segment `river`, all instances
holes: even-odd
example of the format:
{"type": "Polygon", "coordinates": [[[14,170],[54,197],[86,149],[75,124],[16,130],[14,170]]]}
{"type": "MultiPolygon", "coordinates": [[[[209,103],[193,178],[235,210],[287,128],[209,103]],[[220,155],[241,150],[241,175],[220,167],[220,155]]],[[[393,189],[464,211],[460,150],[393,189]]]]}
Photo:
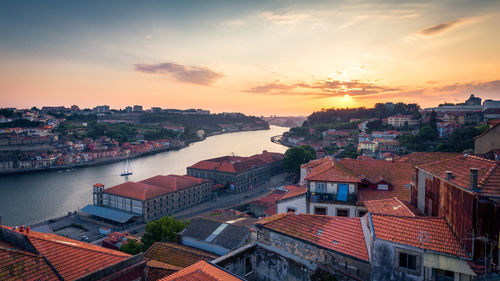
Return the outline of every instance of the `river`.
{"type": "Polygon", "coordinates": [[[270,130],[238,132],[218,135],[210,137],[203,141],[194,143],[187,147],[179,150],[165,152],[134,159],[129,161],[133,174],[127,177],[119,176],[125,166],[125,161],[105,165],[81,168],[70,171],[48,171],[0,176],[0,214],[3,225],[29,225],[52,218],[64,215],[68,212],[77,210],[92,202],[92,185],[99,182],[109,187],[128,181],[139,181],[159,174],[186,174],[186,167],[204,159],[233,154],[241,156],[248,156],[266,151],[285,153],[286,147],[269,141],[272,136],[280,135],[289,129],[283,127],[271,126],[270,130]]]}

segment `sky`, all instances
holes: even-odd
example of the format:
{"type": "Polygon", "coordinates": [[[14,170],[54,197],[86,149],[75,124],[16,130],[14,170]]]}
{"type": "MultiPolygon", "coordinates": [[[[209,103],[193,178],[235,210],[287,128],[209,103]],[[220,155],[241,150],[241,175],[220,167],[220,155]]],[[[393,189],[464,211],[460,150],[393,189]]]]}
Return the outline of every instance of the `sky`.
{"type": "Polygon", "coordinates": [[[82,1],[32,1],[17,0],[0,2],[0,107],[28,108],[33,106],[78,105],[82,108],[105,104],[117,108],[138,104],[148,108],[155,106],[166,108],[204,108],[213,112],[236,111],[254,115],[307,115],[322,108],[371,106],[378,102],[416,102],[425,108],[448,102],[462,102],[471,94],[487,99],[500,99],[500,1],[462,1],[458,0],[422,1],[275,1],[202,0],[198,1],[82,1]]]}

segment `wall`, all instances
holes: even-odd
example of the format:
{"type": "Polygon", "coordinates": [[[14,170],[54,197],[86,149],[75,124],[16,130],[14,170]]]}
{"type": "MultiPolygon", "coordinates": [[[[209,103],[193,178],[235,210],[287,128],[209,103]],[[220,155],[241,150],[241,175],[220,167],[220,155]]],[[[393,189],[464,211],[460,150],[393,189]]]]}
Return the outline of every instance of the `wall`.
{"type": "Polygon", "coordinates": [[[403,245],[397,245],[376,238],[373,242],[373,247],[371,261],[371,281],[410,281],[423,280],[423,272],[424,270],[421,251],[415,251],[416,248],[410,247],[403,245]],[[420,258],[419,275],[414,275],[397,270],[395,266],[395,254],[396,248],[407,250],[420,254],[420,258]]]}
{"type": "Polygon", "coordinates": [[[257,241],[261,243],[283,251],[302,259],[318,265],[318,267],[326,271],[334,273],[341,273],[353,276],[362,280],[370,280],[370,264],[366,261],[362,261],[358,259],[325,249],[306,242],[262,228],[258,232],[257,241]]]}
{"type": "Polygon", "coordinates": [[[286,213],[288,207],[292,207],[295,208],[297,214],[300,214],[307,213],[307,206],[305,193],[304,195],[297,197],[280,201],[277,202],[277,213],[286,213]]]}
{"type": "Polygon", "coordinates": [[[318,203],[309,203],[309,210],[310,214],[314,214],[314,208],[317,207],[322,207],[327,208],[327,215],[330,216],[336,216],[336,210],[339,209],[348,209],[349,211],[349,216],[352,217],[357,217],[358,215],[357,210],[357,206],[338,204],[318,203]]]}
{"type": "Polygon", "coordinates": [[[474,140],[474,153],[483,154],[488,152],[494,149],[499,149],[500,147],[500,125],[497,125],[497,126],[491,129],[490,130],[490,131],[474,140]]]}

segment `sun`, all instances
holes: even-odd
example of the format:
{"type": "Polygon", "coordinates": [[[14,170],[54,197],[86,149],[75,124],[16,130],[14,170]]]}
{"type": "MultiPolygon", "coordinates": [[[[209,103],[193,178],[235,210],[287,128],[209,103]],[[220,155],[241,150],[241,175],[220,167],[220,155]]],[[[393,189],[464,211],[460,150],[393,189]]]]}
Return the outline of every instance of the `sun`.
{"type": "Polygon", "coordinates": [[[344,97],[345,98],[347,98],[351,96],[349,94],[345,94],[344,97]]]}

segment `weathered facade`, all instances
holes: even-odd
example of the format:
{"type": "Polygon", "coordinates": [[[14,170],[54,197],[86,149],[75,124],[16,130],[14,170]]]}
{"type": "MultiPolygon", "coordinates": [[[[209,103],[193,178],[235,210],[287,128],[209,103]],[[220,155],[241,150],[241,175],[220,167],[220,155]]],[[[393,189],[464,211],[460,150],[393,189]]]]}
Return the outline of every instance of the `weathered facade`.
{"type": "Polygon", "coordinates": [[[474,138],[474,153],[480,154],[484,154],[490,152],[491,150],[498,149],[500,148],[500,124],[497,124],[482,134],[474,138]]]}

